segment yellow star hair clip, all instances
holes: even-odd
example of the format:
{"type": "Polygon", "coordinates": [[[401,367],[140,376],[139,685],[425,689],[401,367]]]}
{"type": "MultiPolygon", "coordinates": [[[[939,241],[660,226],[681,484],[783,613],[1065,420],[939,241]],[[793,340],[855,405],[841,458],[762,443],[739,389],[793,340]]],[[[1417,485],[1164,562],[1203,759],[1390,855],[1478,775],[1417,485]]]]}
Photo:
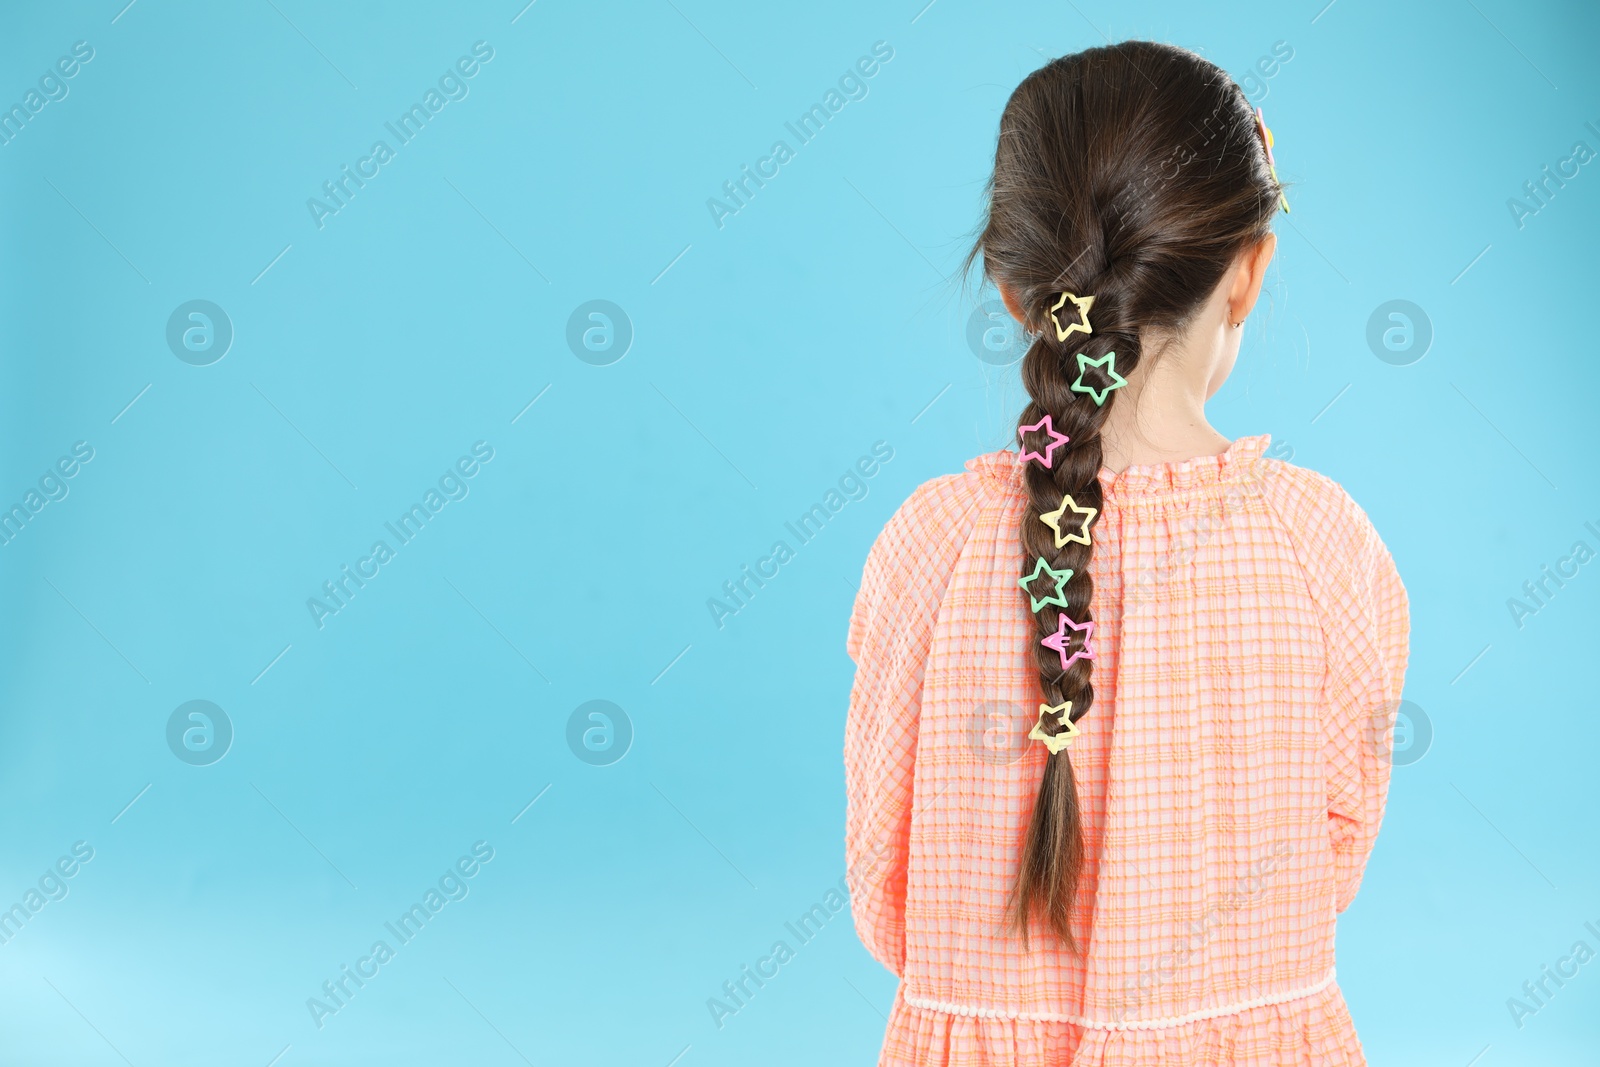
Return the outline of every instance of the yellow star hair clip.
{"type": "Polygon", "coordinates": [[[1089,527],[1098,513],[1098,509],[1079,507],[1070,495],[1064,495],[1060,506],[1054,511],[1040,515],[1040,520],[1053,531],[1055,539],[1055,547],[1060,548],[1069,543],[1078,543],[1087,546],[1091,544],[1089,527]],[[1070,509],[1073,513],[1075,522],[1081,515],[1081,528],[1076,532],[1063,533],[1061,523],[1064,515],[1070,509]]]}
{"type": "Polygon", "coordinates": [[[1041,703],[1039,710],[1039,718],[1028,735],[1029,739],[1043,742],[1051,755],[1057,754],[1082,733],[1069,718],[1073,703],[1068,701],[1053,707],[1041,703]],[[1056,716],[1055,725],[1066,727],[1063,731],[1052,735],[1044,732],[1042,728],[1050,716],[1056,716]]]}
{"type": "Polygon", "coordinates": [[[1093,295],[1081,297],[1069,292],[1062,292],[1059,299],[1049,310],[1049,315],[1054,326],[1058,342],[1063,342],[1076,331],[1088,335],[1093,331],[1088,316],[1095,299],[1093,295]],[[1064,327],[1056,314],[1070,300],[1076,308],[1081,322],[1069,323],[1064,327]]]}

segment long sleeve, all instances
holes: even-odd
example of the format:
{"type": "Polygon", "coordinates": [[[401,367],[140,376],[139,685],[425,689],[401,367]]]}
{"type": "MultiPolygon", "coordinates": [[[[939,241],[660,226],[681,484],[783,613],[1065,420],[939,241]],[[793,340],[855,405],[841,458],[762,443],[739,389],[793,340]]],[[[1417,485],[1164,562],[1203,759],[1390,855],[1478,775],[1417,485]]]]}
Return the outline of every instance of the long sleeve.
{"type": "Polygon", "coordinates": [[[1328,818],[1335,863],[1337,911],[1345,910],[1356,895],[1383,817],[1390,778],[1394,724],[1401,697],[1409,645],[1409,604],[1394,562],[1364,513],[1342,491],[1327,517],[1334,530],[1321,569],[1321,602],[1328,641],[1328,666],[1326,688],[1325,753],[1328,770],[1328,818]]]}
{"type": "Polygon", "coordinates": [[[844,751],[847,798],[846,833],[847,881],[857,933],[867,950],[890,971],[900,976],[905,962],[905,891],[923,677],[941,601],[962,546],[952,528],[970,508],[970,495],[957,492],[962,475],[936,479],[919,487],[892,517],[870,550],[849,627],[846,650],[857,666],[848,712],[844,751]]]}

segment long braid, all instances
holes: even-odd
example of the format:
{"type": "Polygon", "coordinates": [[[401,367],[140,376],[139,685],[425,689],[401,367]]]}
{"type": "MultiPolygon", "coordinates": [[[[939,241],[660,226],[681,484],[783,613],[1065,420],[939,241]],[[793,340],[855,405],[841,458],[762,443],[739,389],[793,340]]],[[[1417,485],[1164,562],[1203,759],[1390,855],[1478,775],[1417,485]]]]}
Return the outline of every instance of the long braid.
{"type": "MultiPolygon", "coordinates": [[[[1078,508],[1101,510],[1102,431],[1119,392],[1109,391],[1101,404],[1071,386],[1078,379],[1100,391],[1113,383],[1104,369],[1079,367],[1078,353],[1093,361],[1115,352],[1114,370],[1126,379],[1138,368],[1147,335],[1179,336],[1243,250],[1266,237],[1281,194],[1249,101],[1225,72],[1191,52],[1165,45],[1133,41],[1068,55],[1034,72],[1016,89],[1002,117],[984,229],[973,252],[1035,338],[1022,363],[1022,380],[1031,398],[1018,427],[1032,427],[1045,417],[1070,441],[1055,447],[1050,465],[1024,461],[1027,502],[1019,529],[1025,578],[1041,560],[1055,572],[1072,571],[1062,590],[1068,606],[1041,605],[1030,642],[1042,697],[1050,708],[1071,701],[1069,721],[1079,723],[1094,707],[1093,660],[1079,656],[1063,671],[1063,656],[1041,642],[1056,633],[1063,613],[1076,627],[1092,622],[1094,524],[1089,525],[1090,544],[1058,540],[1040,516],[1057,510],[1067,494],[1078,508]],[[1058,339],[1048,311],[1063,291],[1095,298],[1089,316],[1091,331],[1058,339]]],[[[1068,745],[1047,756],[1009,907],[1010,920],[1025,939],[1033,917],[1075,950],[1070,920],[1084,858],[1083,826],[1068,745]]],[[[1043,454],[1053,441],[1041,430],[1023,434],[1023,449],[1043,454]]],[[[1067,728],[1041,717],[1039,729],[1054,736],[1067,728]]],[[[1023,610],[1032,610],[1034,598],[1023,593],[1023,610]]],[[[1063,326],[1077,318],[1067,306],[1063,326]]]]}
{"type": "MultiPolygon", "coordinates": [[[[1063,672],[1060,653],[1040,643],[1058,631],[1060,614],[1080,625],[1093,621],[1091,562],[1094,537],[1092,520],[1088,545],[1071,540],[1057,548],[1055,532],[1039,518],[1060,508],[1066,494],[1079,509],[1103,510],[1103,495],[1098,476],[1103,464],[1102,428],[1118,393],[1107,393],[1103,406],[1069,387],[1078,378],[1078,352],[1096,360],[1115,351],[1115,368],[1125,377],[1138,365],[1138,334],[1117,329],[1115,305],[1103,280],[1087,284],[1085,291],[1096,293],[1091,337],[1074,334],[1061,344],[1046,325],[1025,355],[1021,379],[1031,398],[1018,427],[1036,425],[1046,414],[1069,441],[1057,449],[1051,468],[1033,461],[1024,465],[1028,499],[1020,530],[1025,576],[1041,557],[1054,569],[1073,572],[1064,587],[1068,609],[1048,604],[1035,614],[1034,657],[1045,702],[1052,707],[1071,702],[1070,721],[1077,724],[1093,706],[1092,658],[1079,657],[1063,672]]],[[[1011,902],[1012,920],[1025,935],[1027,915],[1038,911],[1067,946],[1076,947],[1068,921],[1084,857],[1076,784],[1068,747],[1048,756],[1023,853],[1023,865],[1011,902]],[[1056,886],[1069,886],[1068,892],[1051,891],[1056,886]]],[[[1085,372],[1084,383],[1100,387],[1110,384],[1104,372],[1092,367],[1085,372]]],[[[1024,447],[1040,449],[1047,446],[1042,432],[1024,436],[1024,447]]],[[[1047,734],[1066,729],[1045,727],[1047,734]]]]}

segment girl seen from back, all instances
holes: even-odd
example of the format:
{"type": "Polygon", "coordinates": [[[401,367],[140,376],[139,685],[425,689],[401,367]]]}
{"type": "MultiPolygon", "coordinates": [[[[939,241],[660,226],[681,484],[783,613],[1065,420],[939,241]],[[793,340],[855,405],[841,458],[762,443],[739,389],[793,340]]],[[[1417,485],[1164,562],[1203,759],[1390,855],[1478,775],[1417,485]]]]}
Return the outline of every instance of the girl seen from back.
{"type": "Polygon", "coordinates": [[[1228,440],[1207,423],[1204,405],[1229,374],[1275,246],[1270,222],[1286,203],[1272,166],[1269,133],[1236,84],[1212,63],[1178,47],[1127,41],[1058,59],[1023,80],[1002,115],[985,225],[972,255],[1033,339],[1020,368],[1030,401],[1019,418],[1019,448],[987,454],[918,488],[891,519],[869,553],[847,640],[857,668],[845,738],[848,876],[856,928],[869,951],[901,979],[880,1062],[886,1065],[1361,1065],[1366,1061],[1334,973],[1335,918],[1353,899],[1385,808],[1392,728],[1408,652],[1408,603],[1392,559],[1362,510],[1328,478],[1265,456],[1266,435],[1228,440]]]}

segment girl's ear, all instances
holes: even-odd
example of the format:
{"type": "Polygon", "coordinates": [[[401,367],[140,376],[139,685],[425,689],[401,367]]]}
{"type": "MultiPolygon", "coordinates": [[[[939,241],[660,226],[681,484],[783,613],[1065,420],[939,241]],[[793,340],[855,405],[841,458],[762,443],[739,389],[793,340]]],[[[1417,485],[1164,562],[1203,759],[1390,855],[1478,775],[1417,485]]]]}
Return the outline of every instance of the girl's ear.
{"type": "Polygon", "coordinates": [[[1012,292],[1004,286],[998,286],[1002,300],[1007,310],[1017,321],[1025,326],[1027,325],[1026,318],[1012,292]]]}
{"type": "Polygon", "coordinates": [[[1229,294],[1228,309],[1230,322],[1241,322],[1247,317],[1257,301],[1263,284],[1266,270],[1275,251],[1276,235],[1269,232],[1266,237],[1240,253],[1229,294]]]}

